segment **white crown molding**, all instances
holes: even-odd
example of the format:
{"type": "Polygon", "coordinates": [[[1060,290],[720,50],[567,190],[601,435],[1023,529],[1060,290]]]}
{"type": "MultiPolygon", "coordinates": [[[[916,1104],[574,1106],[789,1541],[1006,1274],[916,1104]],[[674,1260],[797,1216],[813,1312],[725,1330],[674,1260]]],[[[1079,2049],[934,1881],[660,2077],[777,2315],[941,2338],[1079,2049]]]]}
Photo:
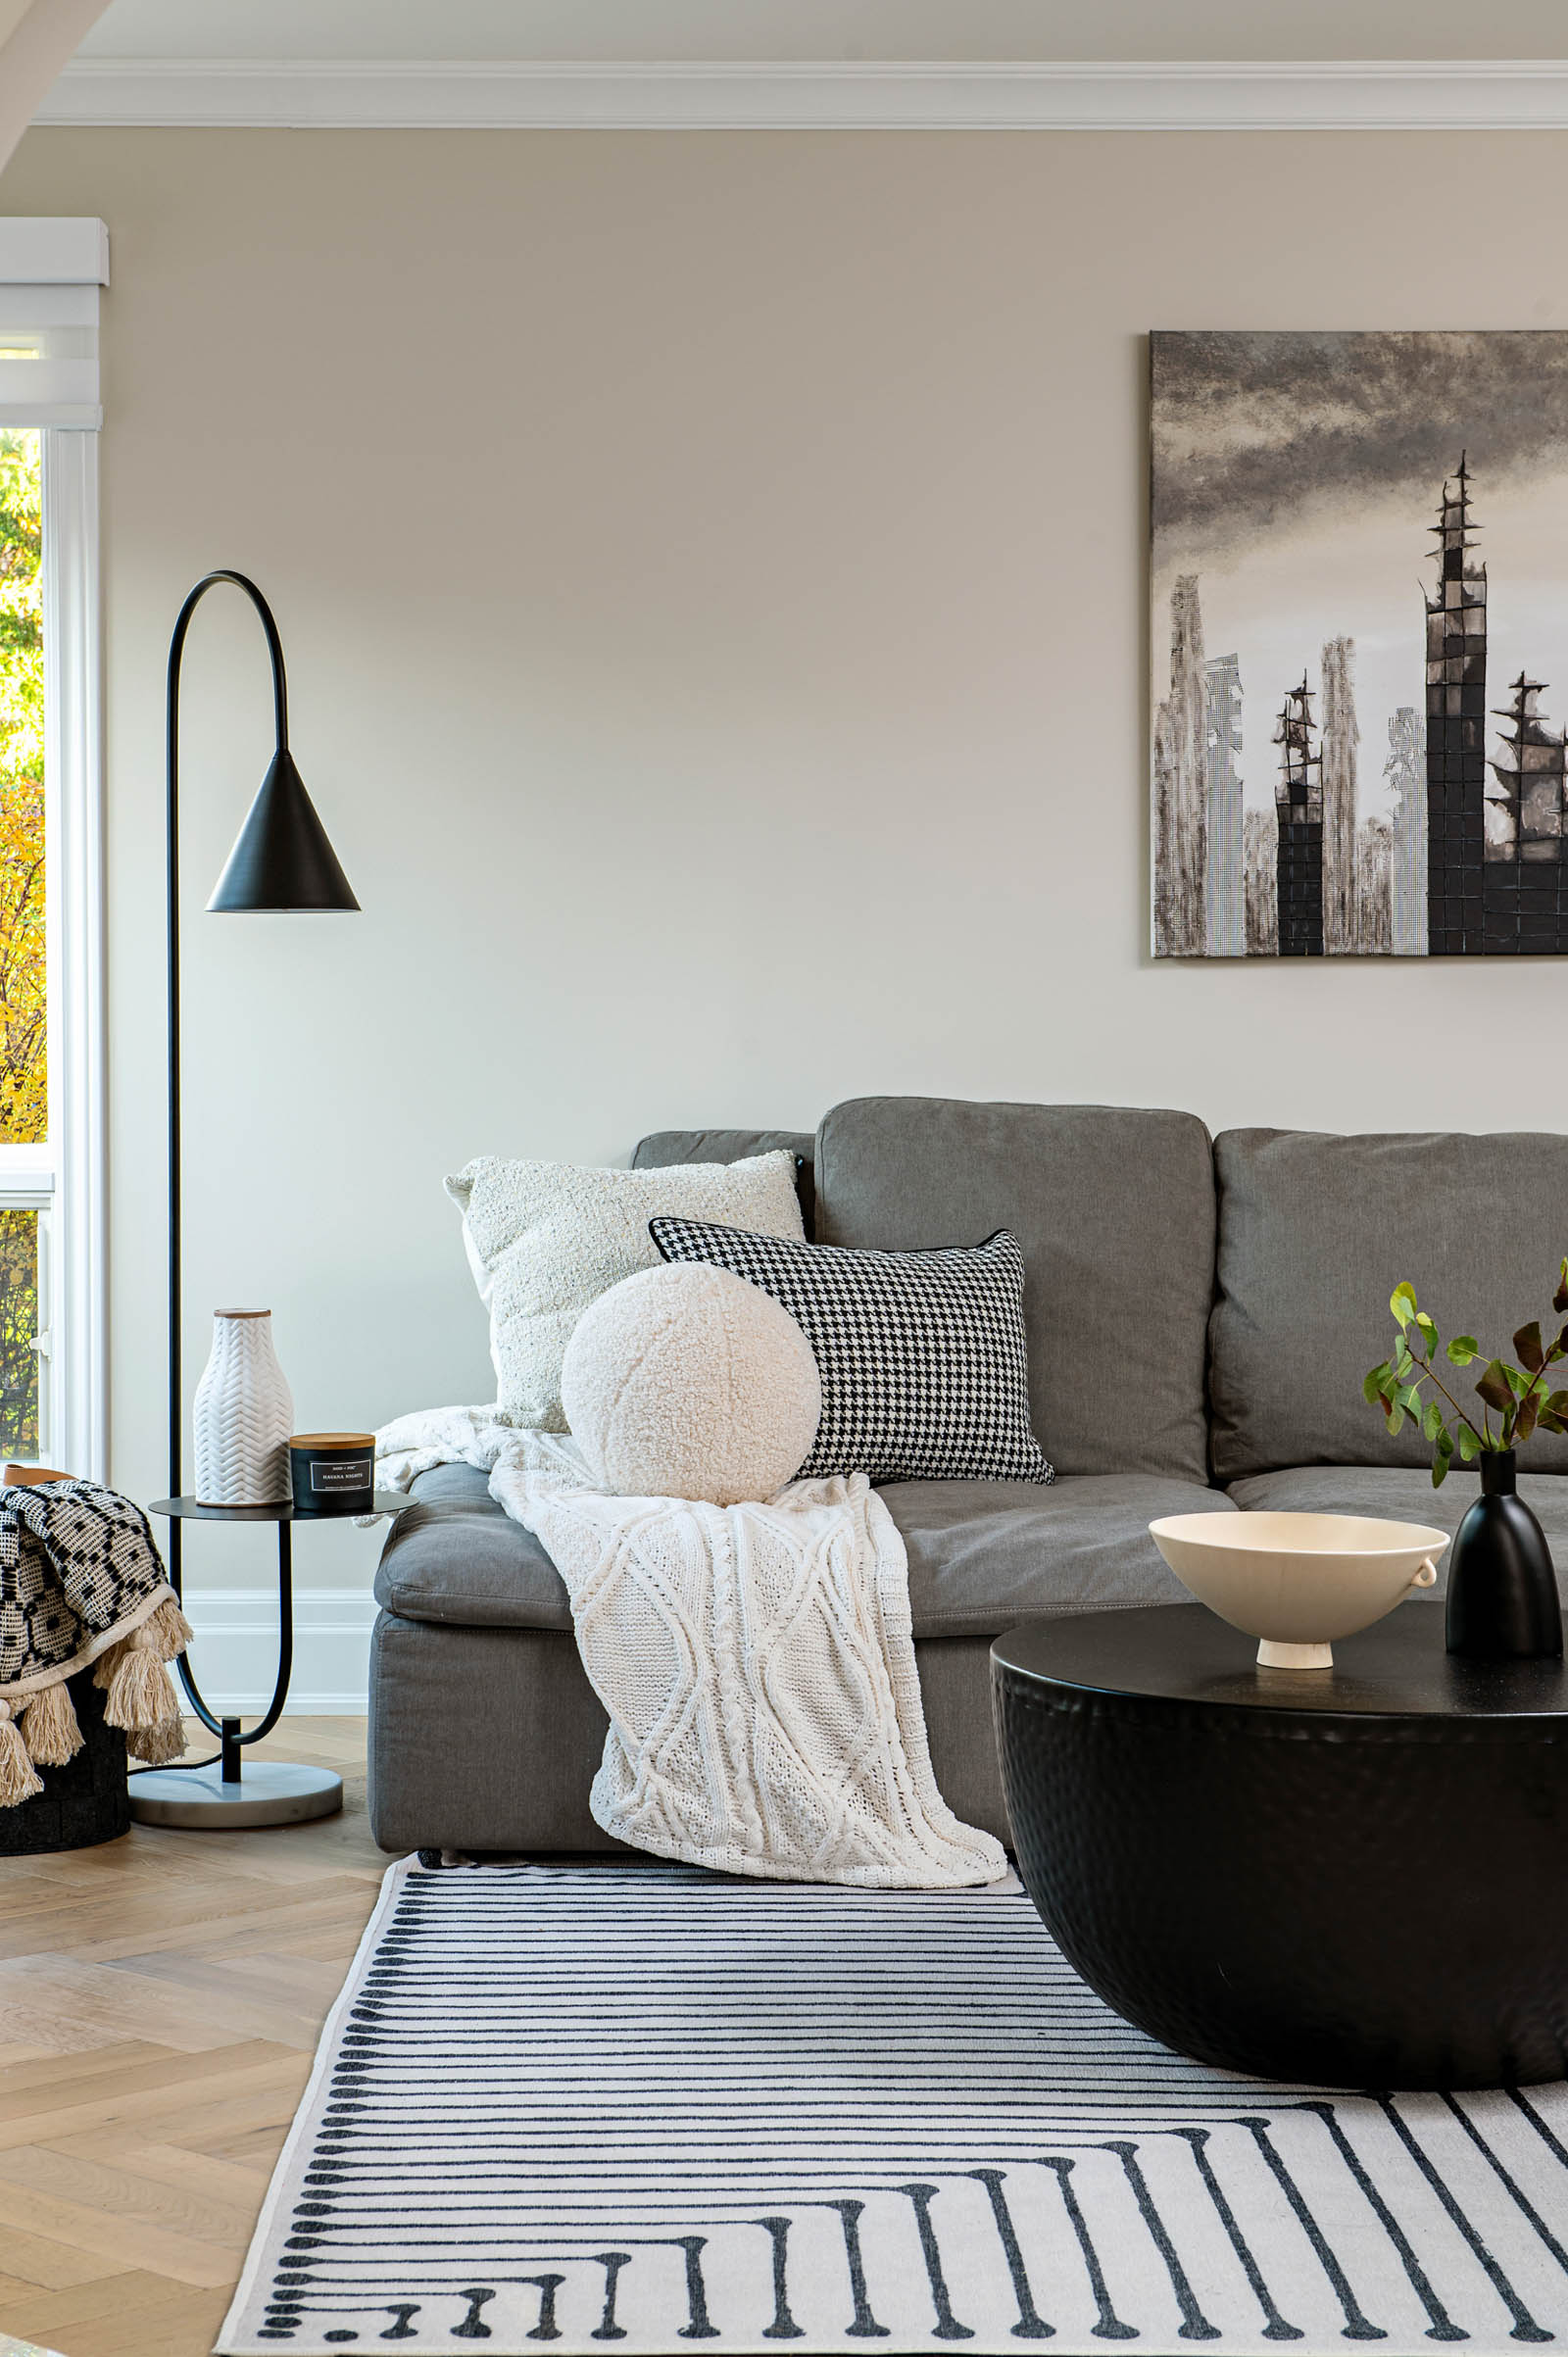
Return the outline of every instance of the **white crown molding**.
{"type": "Polygon", "coordinates": [[[34,119],[49,125],[514,128],[1483,129],[1568,128],[1568,60],[1095,63],[500,63],[121,59],[84,57],[70,64],[34,119]]]}

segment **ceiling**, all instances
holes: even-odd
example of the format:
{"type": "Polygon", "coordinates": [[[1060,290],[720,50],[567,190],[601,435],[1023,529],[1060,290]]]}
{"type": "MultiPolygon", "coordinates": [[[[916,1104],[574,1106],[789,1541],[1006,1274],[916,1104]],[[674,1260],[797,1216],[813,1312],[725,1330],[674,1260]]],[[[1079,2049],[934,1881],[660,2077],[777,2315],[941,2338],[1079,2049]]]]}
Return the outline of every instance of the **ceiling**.
{"type": "Polygon", "coordinates": [[[1447,59],[1548,59],[1568,56],[1568,6],[1557,0],[114,0],[78,52],[84,60],[511,61],[946,61],[1447,59]]]}

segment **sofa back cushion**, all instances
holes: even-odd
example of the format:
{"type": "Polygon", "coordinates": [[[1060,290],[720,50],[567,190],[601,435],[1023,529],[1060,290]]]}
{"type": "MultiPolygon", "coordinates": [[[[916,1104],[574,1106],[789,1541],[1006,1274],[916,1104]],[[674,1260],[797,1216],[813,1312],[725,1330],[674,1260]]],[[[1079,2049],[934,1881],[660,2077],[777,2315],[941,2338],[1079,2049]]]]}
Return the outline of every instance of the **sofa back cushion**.
{"type": "Polygon", "coordinates": [[[632,1166],[639,1169],[701,1162],[730,1163],[781,1149],[791,1152],[797,1159],[797,1187],[806,1237],[810,1240],[814,1233],[813,1138],[808,1134],[771,1130],[757,1132],[734,1129],[656,1132],[642,1139],[635,1150],[632,1166]]]}
{"type": "Polygon", "coordinates": [[[823,1243],[898,1251],[977,1244],[1002,1227],[1023,1247],[1030,1402],[1035,1434],[1059,1473],[1122,1471],[1207,1476],[1203,1376],[1206,1324],[1212,1298],[1214,1198],[1210,1141],[1200,1121],[1179,1112],[874,1097],[835,1106],[819,1127],[816,1144],[816,1236],[823,1243]]]}
{"type": "MultiPolygon", "coordinates": [[[[1360,1387],[1368,1369],[1389,1355],[1396,1335],[1387,1302],[1396,1283],[1408,1279],[1444,1341],[1465,1333],[1509,1358],[1513,1332],[1534,1317],[1547,1323],[1560,1261],[1568,1249],[1568,1136],[1420,1134],[1344,1136],[1249,1128],[1220,1134],[1215,1143],[1219,1197],[1218,1295],[1210,1328],[1214,1471],[1220,1480],[1307,1464],[1426,1465],[1432,1451],[1412,1423],[1391,1441],[1380,1410],[1365,1403],[1360,1387]]],[[[1537,1435],[1525,1459],[1532,1470],[1568,1472],[1568,1440],[1537,1435]]],[[[1451,1369],[1442,1358],[1443,1377],[1469,1408],[1476,1372],[1451,1369]]]]}

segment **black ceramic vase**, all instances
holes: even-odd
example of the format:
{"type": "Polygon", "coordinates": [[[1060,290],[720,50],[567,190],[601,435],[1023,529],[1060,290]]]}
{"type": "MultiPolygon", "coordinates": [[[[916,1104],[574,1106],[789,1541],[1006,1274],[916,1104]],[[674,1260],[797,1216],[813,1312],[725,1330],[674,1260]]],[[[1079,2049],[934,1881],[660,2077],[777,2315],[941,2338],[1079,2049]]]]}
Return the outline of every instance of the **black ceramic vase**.
{"type": "Polygon", "coordinates": [[[1562,1619],[1551,1557],[1543,1528],[1531,1508],[1515,1494],[1516,1458],[1512,1450],[1485,1452],[1480,1459],[1481,1493],[1462,1518],[1451,1549],[1446,1603],[1446,1648],[1449,1653],[1475,1659],[1561,1657],[1563,1650],[1562,1619]]]}

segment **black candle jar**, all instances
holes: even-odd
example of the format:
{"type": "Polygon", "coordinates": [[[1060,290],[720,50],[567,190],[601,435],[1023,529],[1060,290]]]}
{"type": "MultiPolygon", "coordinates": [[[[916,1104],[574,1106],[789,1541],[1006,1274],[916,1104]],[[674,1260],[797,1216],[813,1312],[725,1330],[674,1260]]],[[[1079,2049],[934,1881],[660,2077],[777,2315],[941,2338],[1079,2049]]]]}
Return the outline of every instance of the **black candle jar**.
{"type": "Polygon", "coordinates": [[[374,1436],[367,1433],[329,1432],[295,1435],[288,1442],[295,1516],[348,1516],[369,1512],[374,1495],[374,1436]]]}

